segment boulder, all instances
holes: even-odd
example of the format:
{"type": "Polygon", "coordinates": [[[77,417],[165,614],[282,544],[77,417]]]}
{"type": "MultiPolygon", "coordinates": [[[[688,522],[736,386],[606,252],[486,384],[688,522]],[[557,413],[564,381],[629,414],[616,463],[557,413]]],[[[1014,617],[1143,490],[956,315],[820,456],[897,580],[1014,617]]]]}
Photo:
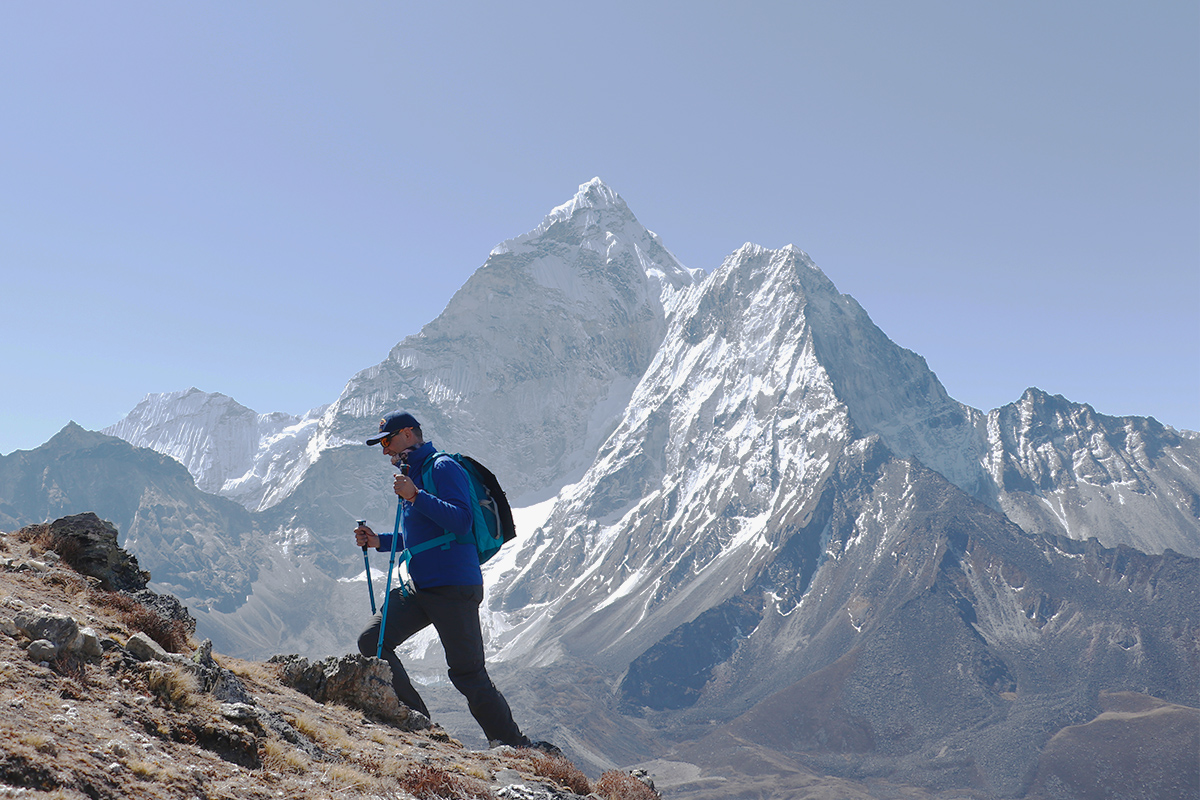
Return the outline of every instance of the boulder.
{"type": "Polygon", "coordinates": [[[311,662],[298,655],[273,656],[268,662],[281,665],[281,681],[321,703],[337,702],[360,710],[369,716],[382,720],[408,731],[424,730],[432,725],[427,717],[399,702],[391,686],[391,672],[386,662],[357,654],[340,657],[331,657],[319,662],[311,662]]]}
{"type": "Polygon", "coordinates": [[[74,646],[79,635],[78,623],[68,615],[44,612],[39,610],[31,610],[18,613],[13,621],[17,628],[25,635],[34,640],[47,640],[53,643],[58,653],[67,650],[74,646]]]}
{"type": "Polygon", "coordinates": [[[126,651],[140,661],[146,661],[155,660],[163,662],[176,662],[180,657],[168,653],[156,642],[144,632],[139,632],[130,637],[125,646],[126,651]]]}
{"type": "Polygon", "coordinates": [[[36,662],[49,661],[55,658],[59,654],[59,649],[52,641],[45,639],[37,639],[30,644],[28,651],[29,658],[36,662]]]}
{"type": "Polygon", "coordinates": [[[102,656],[104,651],[100,638],[96,631],[90,627],[85,627],[80,630],[79,637],[77,641],[77,647],[84,655],[90,658],[98,658],[102,656]]]}
{"type": "Polygon", "coordinates": [[[222,703],[219,708],[219,713],[225,718],[237,722],[242,722],[258,718],[255,706],[245,703],[238,703],[222,703]]]}

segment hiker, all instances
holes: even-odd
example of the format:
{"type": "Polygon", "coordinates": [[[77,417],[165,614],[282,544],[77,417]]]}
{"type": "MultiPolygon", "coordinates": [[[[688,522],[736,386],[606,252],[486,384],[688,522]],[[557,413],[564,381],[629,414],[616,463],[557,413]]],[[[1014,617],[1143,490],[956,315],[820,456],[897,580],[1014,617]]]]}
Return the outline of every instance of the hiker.
{"type": "MultiPolygon", "coordinates": [[[[428,717],[429,713],[394,649],[431,623],[435,627],[445,651],[450,681],[467,699],[470,711],[492,746],[536,747],[557,754],[557,748],[545,742],[532,742],[520,731],[502,694],[493,684],[487,672],[478,609],[483,597],[483,579],[475,545],[457,541],[413,554],[408,565],[410,580],[389,593],[382,653],[392,672],[393,689],[401,702],[428,717]]],[[[397,547],[411,548],[448,533],[461,534],[470,532],[473,520],[466,472],[450,458],[439,458],[432,468],[433,487],[422,487],[422,468],[425,460],[436,452],[432,442],[425,441],[419,422],[409,412],[397,411],[381,420],[378,435],[366,441],[367,446],[379,444],[395,466],[408,465],[407,473],[394,478],[394,491],[402,500],[402,540],[397,547]]],[[[355,529],[356,545],[391,552],[393,534],[377,534],[364,523],[355,529]]],[[[381,610],[358,638],[359,652],[373,658],[378,651],[379,634],[383,616],[381,610]]]]}

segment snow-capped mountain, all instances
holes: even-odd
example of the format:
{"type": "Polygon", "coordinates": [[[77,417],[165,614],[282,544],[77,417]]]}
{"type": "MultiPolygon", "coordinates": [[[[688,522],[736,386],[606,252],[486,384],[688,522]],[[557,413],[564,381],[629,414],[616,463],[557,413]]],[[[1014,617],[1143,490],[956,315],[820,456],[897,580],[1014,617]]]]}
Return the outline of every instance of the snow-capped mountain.
{"type": "Polygon", "coordinates": [[[359,446],[385,413],[400,407],[413,411],[430,433],[454,449],[473,453],[504,477],[511,497],[550,497],[566,481],[581,474],[613,427],[665,334],[667,307],[681,290],[693,285],[702,272],[684,268],[653,233],[641,226],[620,197],[598,179],[593,179],[528,233],[498,245],[437,318],[393,348],[384,361],[353,376],[336,402],[298,418],[280,414],[257,415],[226,397],[196,390],[149,396],[124,419],[104,431],[175,457],[187,466],[203,489],[234,498],[253,510],[270,509],[294,491],[322,452],[343,445],[359,446]],[[498,445],[492,432],[502,428],[522,430],[521,440],[498,445]]]}
{"type": "MultiPolygon", "coordinates": [[[[1006,512],[1030,531],[1087,537],[1103,533],[1102,543],[1200,554],[1200,523],[1187,501],[1200,487],[1196,441],[1144,420],[1119,420],[1120,441],[1082,408],[1058,400],[1059,419],[1027,412],[1025,425],[1013,425],[1011,407],[985,415],[950,399],[922,358],[895,345],[797,249],[767,250],[747,244],[681,303],[657,357],[633,394],[625,417],[582,480],[562,495],[539,537],[537,554],[499,579],[492,601],[515,625],[503,635],[503,658],[553,660],[562,648],[618,668],[677,626],[745,589],[776,558],[796,530],[810,526],[821,502],[824,486],[845,453],[875,435],[895,457],[915,459],[974,497],[1006,512]],[[1080,442],[1103,461],[1076,456],[1080,478],[1061,468],[1062,450],[1080,442]],[[1052,503],[1072,509],[1065,525],[1043,510],[1052,503]],[[1046,474],[1040,489],[1021,477],[1032,469],[1046,474]],[[1071,503],[1090,488],[1094,503],[1071,503]],[[1108,490],[1127,498],[1109,501],[1108,490]]],[[[804,586],[796,584],[784,593],[794,605],[804,586]]],[[[1030,392],[1022,403],[1033,406],[1038,396],[1030,392]]],[[[904,491],[891,500],[903,505],[904,491]]]]}
{"type": "MultiPolygon", "coordinates": [[[[1195,558],[1124,553],[1023,531],[994,507],[997,496],[1011,504],[1024,486],[994,486],[986,470],[985,416],[952,401],[920,358],[896,346],[795,247],[772,251],[746,245],[680,302],[658,355],[633,393],[626,415],[582,480],[561,495],[551,515],[513,567],[496,577],[490,605],[510,626],[495,637],[498,662],[553,671],[592,668],[620,679],[612,702],[668,737],[727,723],[730,736],[776,750],[818,750],[836,736],[839,755],[822,766],[864,776],[882,765],[914,782],[929,783],[946,774],[1006,797],[1023,791],[1037,763],[1029,726],[1048,731],[1098,713],[1094,693],[1077,693],[1080,685],[1146,693],[1184,703],[1199,686],[1188,664],[1194,649],[1195,558]],[[787,737],[762,737],[762,727],[787,731],[787,737]]],[[[1130,447],[1105,454],[1109,470],[1133,460],[1147,485],[1194,492],[1198,473],[1179,467],[1197,456],[1194,440],[1129,419],[1130,447]]],[[[599,727],[585,735],[587,745],[603,752],[635,752],[636,745],[599,727]]],[[[1198,527],[1194,519],[1166,538],[1179,545],[1198,527]]],[[[1119,504],[1108,512],[1137,528],[1119,504]]]]}
{"type": "Polygon", "coordinates": [[[323,408],[316,409],[300,418],[279,412],[258,414],[223,394],[203,392],[194,387],[180,392],[149,394],[126,417],[101,432],[173,457],[187,467],[201,490],[229,497],[252,509],[259,507],[264,495],[276,482],[273,467],[286,453],[305,450],[323,408]]]}
{"type": "Polygon", "coordinates": [[[1028,532],[1052,532],[1083,541],[1093,536],[1106,546],[1128,545],[1152,554],[1169,549],[1200,557],[1200,447],[1197,433],[1176,431],[1151,418],[1104,416],[1089,407],[1030,388],[1017,403],[989,412],[987,419],[988,453],[984,463],[993,481],[1001,507],[1010,518],[1028,532]]]}
{"type": "Polygon", "coordinates": [[[694,283],[699,273],[685,269],[654,235],[641,226],[620,197],[596,178],[580,187],[573,200],[553,210],[534,231],[498,245],[436,319],[395,347],[381,364],[356,374],[322,420],[318,440],[322,446],[361,442],[385,413],[400,406],[412,410],[430,432],[454,449],[472,453],[501,476],[511,497],[544,499],[586,468],[626,406],[630,392],[655,355],[666,330],[666,310],[675,294],[694,283]],[[497,441],[496,430],[521,430],[520,438],[497,441]]]}
{"type": "MultiPolygon", "coordinates": [[[[499,245],[438,317],[350,381],[336,402],[303,418],[260,416],[217,394],[153,395],[109,432],[176,457],[202,482],[252,508],[256,569],[248,596],[201,613],[201,628],[229,652],[251,656],[292,649],[314,656],[346,650],[363,615],[362,554],[346,543],[354,517],[391,524],[390,466],[361,442],[387,410],[412,409],[439,446],[470,453],[491,466],[519,506],[537,503],[543,519],[486,566],[488,644],[507,689],[587,762],[605,766],[672,751],[692,768],[717,763],[728,747],[754,749],[766,764],[795,759],[849,777],[888,775],[929,786],[969,787],[1011,798],[1032,785],[1042,746],[1055,731],[1100,714],[1100,692],[1135,692],[1185,704],[1197,693],[1196,558],[1200,553],[1200,438],[1147,419],[1103,417],[1085,406],[1032,389],[1012,405],[985,413],[952,400],[921,357],[895,344],[798,249],[743,246],[710,274],[684,268],[608,186],[594,179],[529,233],[499,245]],[[569,694],[568,713],[543,700],[569,694]],[[492,435],[499,428],[522,433],[499,444],[492,435]]],[[[136,542],[158,528],[197,559],[190,572],[222,569],[213,540],[192,547],[182,513],[152,529],[152,499],[122,495],[136,542]]],[[[407,647],[409,659],[432,680],[444,669],[424,638],[407,647]]],[[[18,520],[4,494],[25,462],[0,461],[0,512],[18,520]]]]}
{"type": "Polygon", "coordinates": [[[744,582],[813,510],[807,503],[856,433],[847,406],[839,400],[820,356],[809,305],[814,289],[825,303],[832,288],[799,250],[772,251],[747,246],[726,261],[678,310],[662,348],[631,399],[626,416],[583,479],[561,498],[539,535],[537,555],[502,579],[494,598],[518,625],[505,634],[504,658],[554,660],[559,654],[545,642],[567,639],[571,650],[616,666],[624,664],[672,629],[744,588],[744,582]]]}

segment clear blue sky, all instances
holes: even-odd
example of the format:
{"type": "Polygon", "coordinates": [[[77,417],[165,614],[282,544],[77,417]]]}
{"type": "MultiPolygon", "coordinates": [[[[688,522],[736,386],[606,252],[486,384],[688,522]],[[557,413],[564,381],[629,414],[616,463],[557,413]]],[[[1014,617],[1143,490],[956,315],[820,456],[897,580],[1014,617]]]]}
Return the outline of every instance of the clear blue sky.
{"type": "Polygon", "coordinates": [[[1151,415],[1178,428],[1200,429],[1200,12],[1193,2],[944,2],[582,3],[40,2],[13,0],[0,4],[0,376],[0,454],[38,446],[70,420],[95,430],[117,421],[147,393],[193,387],[227,394],[257,411],[299,412],[336,399],[347,379],[434,317],[496,243],[528,231],[593,175],[603,178],[686,265],[710,271],[743,242],[799,246],[898,343],[923,355],[955,398],[985,410],[1013,401],[1030,385],[1093,405],[1101,413],[1151,415]]]}

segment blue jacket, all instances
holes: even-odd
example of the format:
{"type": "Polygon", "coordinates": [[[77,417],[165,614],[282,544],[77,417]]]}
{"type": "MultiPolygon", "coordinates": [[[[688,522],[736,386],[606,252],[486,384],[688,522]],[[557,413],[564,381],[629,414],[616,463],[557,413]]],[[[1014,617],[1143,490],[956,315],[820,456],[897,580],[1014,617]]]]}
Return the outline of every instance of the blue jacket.
{"type": "MultiPolygon", "coordinates": [[[[428,493],[423,486],[422,469],[425,459],[436,451],[432,442],[426,442],[408,455],[409,476],[419,491],[412,503],[402,500],[402,541],[398,546],[411,547],[447,533],[469,534],[473,521],[473,511],[470,507],[468,479],[462,468],[450,458],[442,458],[435,463],[432,471],[435,493],[428,493]]],[[[482,585],[483,581],[475,544],[454,542],[447,550],[437,547],[415,554],[409,563],[409,574],[415,586],[419,588],[459,585],[482,585]]],[[[389,533],[380,533],[379,552],[390,552],[393,536],[389,533]]]]}

